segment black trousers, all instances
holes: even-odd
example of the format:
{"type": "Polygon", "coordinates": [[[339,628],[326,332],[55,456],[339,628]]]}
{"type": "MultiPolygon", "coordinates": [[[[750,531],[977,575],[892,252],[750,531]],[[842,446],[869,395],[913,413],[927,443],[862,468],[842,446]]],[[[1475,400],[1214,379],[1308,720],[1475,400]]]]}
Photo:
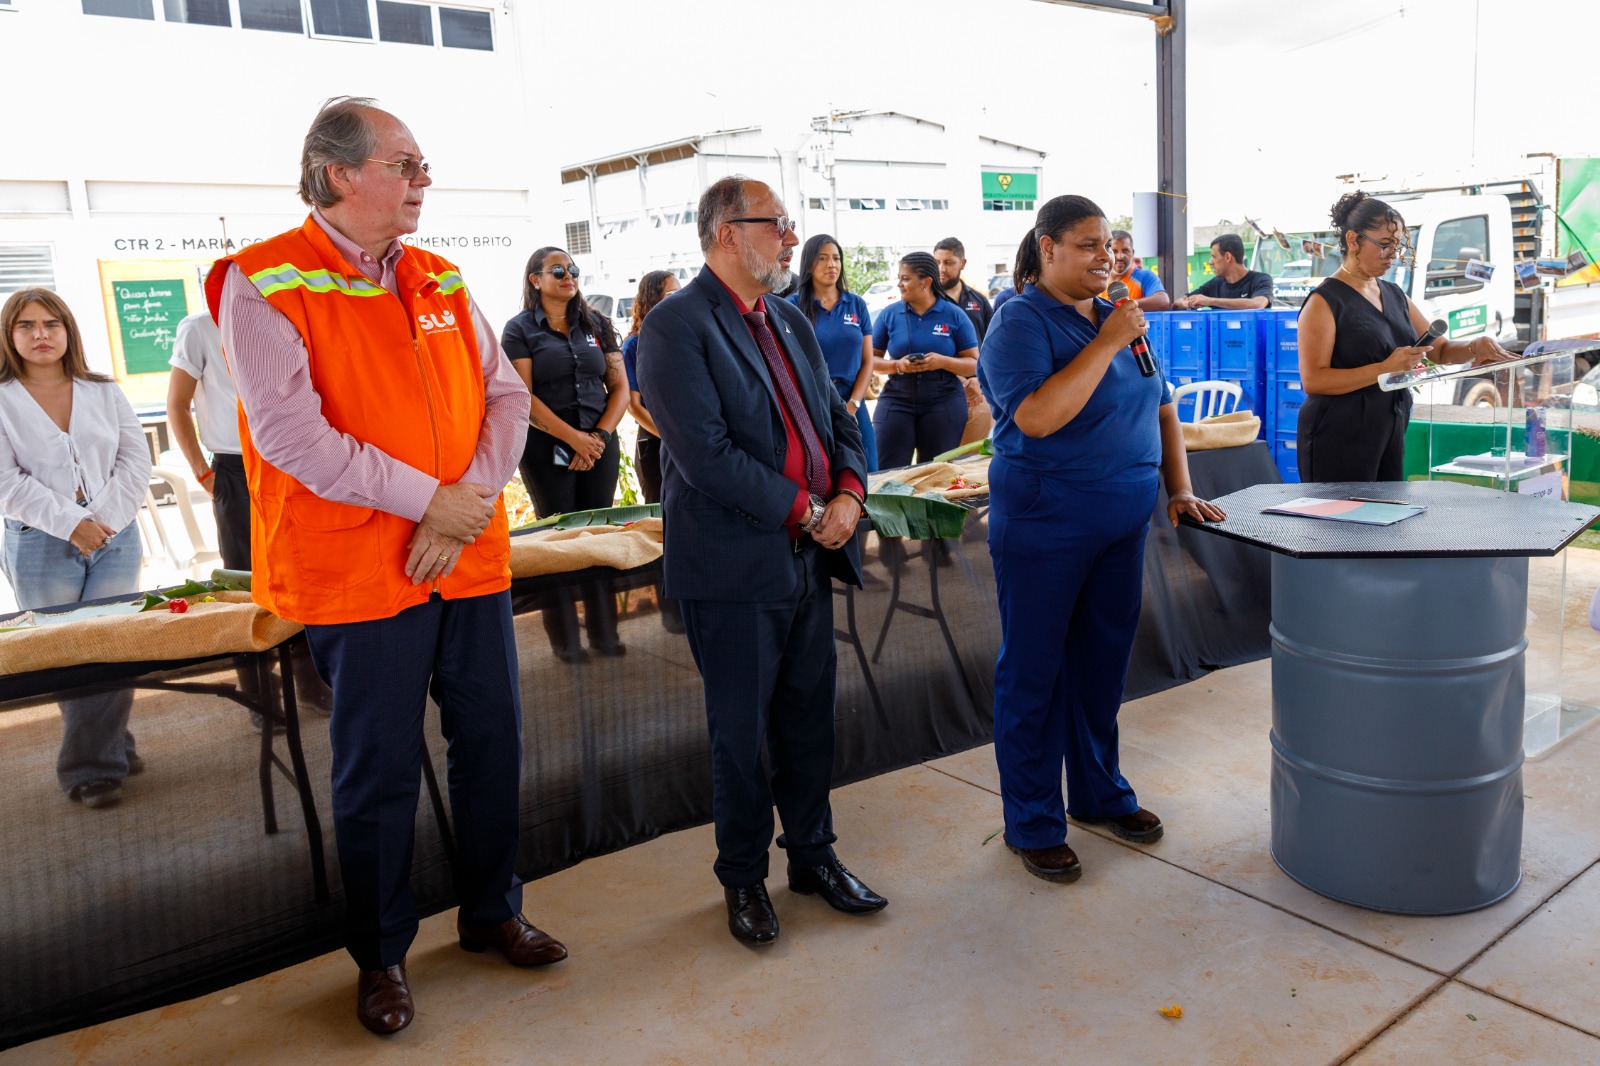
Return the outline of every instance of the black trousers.
{"type": "Polygon", "coordinates": [[[662,443],[660,438],[641,428],[638,433],[636,443],[635,466],[645,503],[661,502],[662,478],[661,456],[662,443]]]}
{"type": "MultiPolygon", "coordinates": [[[[555,463],[553,455],[558,439],[530,426],[519,468],[539,518],[607,507],[614,505],[620,456],[618,441],[613,438],[592,470],[576,471],[555,463]]],[[[541,615],[552,649],[564,657],[576,656],[582,649],[572,588],[564,586],[541,603],[541,615]]],[[[615,593],[597,582],[585,582],[580,589],[585,606],[585,625],[591,646],[610,651],[619,647],[615,593]]]]}
{"type": "Polygon", "coordinates": [[[213,479],[212,483],[213,507],[217,528],[218,544],[223,566],[229,569],[251,571],[250,521],[251,511],[247,480],[242,455],[217,453],[212,458],[213,479]]]}
{"type": "Polygon", "coordinates": [[[833,766],[836,663],[831,584],[822,550],[812,545],[792,557],[799,585],[792,599],[761,603],[679,600],[690,647],[703,679],[712,760],[714,825],[718,853],[713,872],[725,887],[747,886],[765,879],[774,828],[773,807],[775,801],[785,830],[777,842],[797,865],[817,865],[829,858],[834,841],[829,796],[833,766]],[[771,771],[760,756],[765,741],[771,771]]]}
{"type": "Polygon", "coordinates": [[[389,618],[347,624],[306,626],[305,633],[317,666],[332,686],[335,704],[330,725],[333,819],[345,897],[346,946],[361,969],[385,968],[402,962],[418,928],[418,915],[409,885],[424,744],[424,707],[430,693],[440,708],[441,730],[448,743],[448,794],[458,854],[453,870],[462,919],[496,925],[521,911],[522,883],[514,871],[519,842],[521,740],[520,689],[509,591],[485,596],[446,600],[438,596],[389,618]]]}
{"type": "Polygon", "coordinates": [[[1317,394],[1307,397],[1300,411],[1297,426],[1297,466],[1302,482],[1363,482],[1404,480],[1404,443],[1411,409],[1403,394],[1383,393],[1375,387],[1339,396],[1317,394]]]}

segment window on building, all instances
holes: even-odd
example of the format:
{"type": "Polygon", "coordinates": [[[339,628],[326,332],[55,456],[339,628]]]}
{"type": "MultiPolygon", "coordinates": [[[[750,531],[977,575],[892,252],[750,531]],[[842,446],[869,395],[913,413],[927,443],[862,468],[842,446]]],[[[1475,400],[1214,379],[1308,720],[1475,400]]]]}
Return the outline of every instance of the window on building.
{"type": "Polygon", "coordinates": [[[368,0],[310,0],[313,35],[361,39],[372,39],[372,28],[368,0]]]}
{"type": "Polygon", "coordinates": [[[440,24],[441,43],[445,47],[493,51],[492,19],[489,12],[440,7],[438,11],[440,24]]]}
{"type": "Polygon", "coordinates": [[[300,34],[304,33],[300,0],[238,0],[241,27],[247,29],[284,32],[300,34]]]}
{"type": "Polygon", "coordinates": [[[698,217],[698,212],[697,208],[691,208],[684,211],[683,221],[685,225],[697,225],[698,217]]]}
{"type": "Polygon", "coordinates": [[[12,245],[0,244],[0,298],[25,288],[41,287],[54,290],[56,281],[53,269],[53,258],[51,245],[12,245]]]}
{"type": "Polygon", "coordinates": [[[153,0],[82,0],[82,9],[85,14],[151,20],[155,18],[153,0]]]}
{"type": "Polygon", "coordinates": [[[852,198],[848,200],[850,210],[885,210],[887,206],[885,199],[877,198],[852,198]]]}
{"type": "Polygon", "coordinates": [[[592,252],[589,222],[585,221],[565,223],[565,237],[566,249],[570,255],[587,254],[592,252]]]}
{"type": "Polygon", "coordinates": [[[432,46],[434,41],[432,8],[424,4],[396,2],[392,0],[378,0],[377,5],[378,36],[381,41],[432,46]]]}
{"type": "Polygon", "coordinates": [[[163,0],[165,20],[169,22],[228,27],[232,25],[229,0],[163,0]]]}
{"type": "Polygon", "coordinates": [[[989,211],[1034,211],[1035,200],[1015,200],[1005,199],[1003,200],[984,200],[983,209],[989,211]]]}
{"type": "Polygon", "coordinates": [[[808,201],[808,208],[814,210],[825,210],[827,205],[823,198],[811,197],[808,201]]]}

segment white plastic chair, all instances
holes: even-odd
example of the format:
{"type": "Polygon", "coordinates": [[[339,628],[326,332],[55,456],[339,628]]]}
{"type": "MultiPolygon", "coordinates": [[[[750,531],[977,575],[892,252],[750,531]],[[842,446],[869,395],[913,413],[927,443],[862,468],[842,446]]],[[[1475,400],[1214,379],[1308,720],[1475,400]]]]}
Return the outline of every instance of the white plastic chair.
{"type": "Polygon", "coordinates": [[[1173,390],[1174,403],[1181,404],[1183,398],[1194,396],[1194,412],[1193,421],[1197,422],[1207,417],[1231,413],[1238,408],[1242,395],[1241,387],[1237,383],[1217,380],[1210,380],[1180,385],[1173,390]]]}
{"type": "MultiPolygon", "coordinates": [[[[155,466],[151,471],[150,485],[165,483],[171,487],[185,531],[192,547],[188,557],[181,557],[168,535],[158,513],[154,494],[148,485],[145,496],[145,513],[140,518],[147,518],[162,551],[177,569],[193,568],[202,564],[220,560],[220,552],[206,542],[194,513],[187,480],[180,472],[168,467],[155,466]]],[[[145,554],[147,559],[154,557],[154,546],[147,535],[145,543],[145,554]]]]}

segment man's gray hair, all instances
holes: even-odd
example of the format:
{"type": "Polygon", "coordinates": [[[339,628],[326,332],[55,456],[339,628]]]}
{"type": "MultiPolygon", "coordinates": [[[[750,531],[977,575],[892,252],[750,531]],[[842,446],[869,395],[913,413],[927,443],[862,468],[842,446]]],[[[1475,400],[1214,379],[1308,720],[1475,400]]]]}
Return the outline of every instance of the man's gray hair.
{"type": "Polygon", "coordinates": [[[342,199],[329,180],[326,167],[337,164],[360,167],[376,152],[377,138],[364,112],[376,105],[374,98],[343,96],[325,101],[307,132],[303,145],[299,196],[309,206],[326,209],[342,199]]]}
{"type": "Polygon", "coordinates": [[[697,215],[697,230],[702,252],[709,253],[716,241],[716,235],[721,224],[746,214],[749,209],[744,189],[752,179],[746,176],[737,174],[720,179],[707,188],[700,198],[697,215]]]}

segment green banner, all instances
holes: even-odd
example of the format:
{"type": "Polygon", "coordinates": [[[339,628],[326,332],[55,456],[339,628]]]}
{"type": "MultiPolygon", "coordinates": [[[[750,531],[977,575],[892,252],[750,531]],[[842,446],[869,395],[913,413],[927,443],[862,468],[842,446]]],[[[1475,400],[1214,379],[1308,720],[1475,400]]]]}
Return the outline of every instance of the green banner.
{"type": "Polygon", "coordinates": [[[183,280],[168,280],[128,281],[113,282],[122,345],[124,370],[129,375],[167,371],[178,324],[189,312],[183,280]]]}
{"type": "Polygon", "coordinates": [[[982,174],[983,199],[988,200],[1037,200],[1038,175],[1033,173],[989,172],[985,170],[982,174]]]}
{"type": "Polygon", "coordinates": [[[1487,306],[1479,304],[1448,312],[1449,338],[1454,339],[1483,333],[1486,329],[1487,317],[1487,306]]]}
{"type": "Polygon", "coordinates": [[[1600,266],[1595,265],[1600,253],[1600,158],[1564,158],[1559,160],[1557,199],[1556,248],[1558,255],[1564,257],[1576,251],[1584,252],[1590,261],[1588,265],[1562,281],[1558,285],[1585,284],[1600,280],[1600,266]]]}

